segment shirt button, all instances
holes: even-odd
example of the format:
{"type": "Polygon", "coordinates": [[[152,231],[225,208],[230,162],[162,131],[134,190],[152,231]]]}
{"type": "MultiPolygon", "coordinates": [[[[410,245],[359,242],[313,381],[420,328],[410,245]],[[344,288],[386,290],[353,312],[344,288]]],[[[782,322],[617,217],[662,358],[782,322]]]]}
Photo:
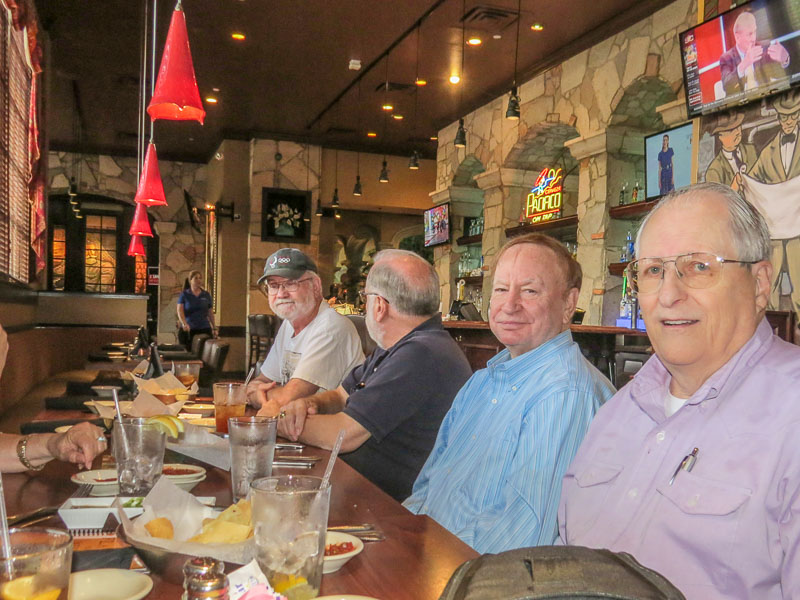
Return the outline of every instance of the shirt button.
{"type": "Polygon", "coordinates": [[[517,386],[512,386],[511,390],[514,391],[518,390],[517,389],[517,386]]]}
{"type": "Polygon", "coordinates": [[[696,494],[690,498],[687,502],[687,506],[691,507],[695,507],[698,503],[700,496],[699,494],[696,494]]]}
{"type": "Polygon", "coordinates": [[[474,434],[472,437],[472,440],[476,440],[476,436],[474,434]]]}
{"type": "Polygon", "coordinates": [[[635,488],[629,490],[628,495],[631,498],[636,498],[638,494],[638,490],[635,488]]]}
{"type": "Polygon", "coordinates": [[[493,398],[491,401],[492,404],[497,404],[497,398],[493,398]]]}
{"type": "Polygon", "coordinates": [[[665,437],[665,433],[664,431],[660,431],[656,436],[656,440],[660,443],[660,442],[664,441],[665,437]]]}

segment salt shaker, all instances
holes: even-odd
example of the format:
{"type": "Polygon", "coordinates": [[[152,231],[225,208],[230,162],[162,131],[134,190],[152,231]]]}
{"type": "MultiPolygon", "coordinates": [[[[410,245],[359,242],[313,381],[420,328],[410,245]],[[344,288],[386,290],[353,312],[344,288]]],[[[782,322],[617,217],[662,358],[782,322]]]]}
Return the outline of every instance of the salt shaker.
{"type": "Polygon", "coordinates": [[[224,573],[224,563],[209,557],[195,557],[186,562],[183,569],[184,577],[184,590],[181,600],[228,600],[228,581],[224,573]]]}

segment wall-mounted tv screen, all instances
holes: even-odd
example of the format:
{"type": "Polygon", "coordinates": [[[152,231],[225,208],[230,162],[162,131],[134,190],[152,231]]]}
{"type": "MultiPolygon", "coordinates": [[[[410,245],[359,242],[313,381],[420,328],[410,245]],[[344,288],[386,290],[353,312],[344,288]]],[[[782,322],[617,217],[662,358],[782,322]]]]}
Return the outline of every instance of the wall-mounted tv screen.
{"type": "Polygon", "coordinates": [[[746,103],[756,98],[785,89],[800,82],[800,10],[797,0],[753,0],[748,3],[726,12],[680,34],[680,40],[688,113],[691,117],[716,111],[724,107],[746,103]]]}
{"type": "Polygon", "coordinates": [[[645,137],[645,154],[646,176],[645,199],[650,200],[664,195],[675,189],[691,185],[692,155],[692,122],[645,137]]]}
{"type": "Polygon", "coordinates": [[[450,242],[449,204],[446,203],[424,211],[424,243],[425,247],[429,247],[450,242]]]}

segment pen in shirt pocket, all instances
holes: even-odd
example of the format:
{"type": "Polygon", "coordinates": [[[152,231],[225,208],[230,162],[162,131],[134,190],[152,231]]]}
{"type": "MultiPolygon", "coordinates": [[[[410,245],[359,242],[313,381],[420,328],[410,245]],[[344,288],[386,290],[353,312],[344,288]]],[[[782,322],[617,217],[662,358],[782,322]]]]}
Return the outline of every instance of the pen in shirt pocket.
{"type": "Polygon", "coordinates": [[[693,469],[698,455],[699,450],[696,446],[692,452],[688,455],[684,457],[676,469],[669,482],[670,487],[673,484],[678,474],[682,470],[689,472],[693,469]]]}

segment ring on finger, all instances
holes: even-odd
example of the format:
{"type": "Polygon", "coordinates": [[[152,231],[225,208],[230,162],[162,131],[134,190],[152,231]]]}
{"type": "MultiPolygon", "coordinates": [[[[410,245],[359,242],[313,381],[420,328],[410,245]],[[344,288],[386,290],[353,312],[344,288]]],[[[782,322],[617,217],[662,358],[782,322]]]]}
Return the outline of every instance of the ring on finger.
{"type": "Polygon", "coordinates": [[[99,442],[106,442],[107,440],[108,439],[104,436],[102,435],[97,438],[98,443],[99,442]]]}
{"type": "Polygon", "coordinates": [[[286,412],[283,410],[281,410],[279,414],[279,419],[282,419],[286,417],[286,412]]]}

